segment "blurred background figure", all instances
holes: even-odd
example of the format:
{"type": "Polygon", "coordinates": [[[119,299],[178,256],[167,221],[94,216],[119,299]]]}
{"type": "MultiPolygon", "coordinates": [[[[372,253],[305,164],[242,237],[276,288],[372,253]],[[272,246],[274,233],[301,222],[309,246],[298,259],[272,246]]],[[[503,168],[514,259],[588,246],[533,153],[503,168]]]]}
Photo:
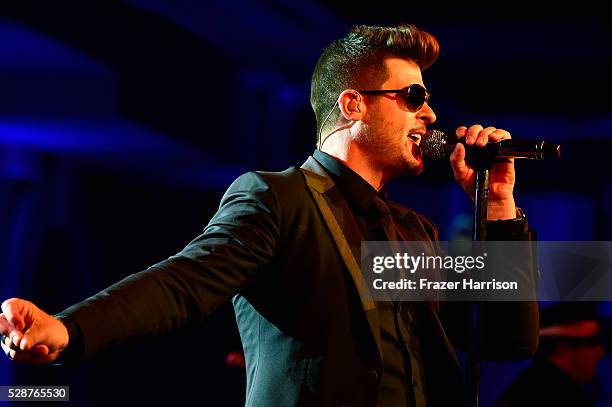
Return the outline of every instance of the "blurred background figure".
{"type": "Polygon", "coordinates": [[[600,386],[593,382],[596,376],[598,362],[605,355],[604,341],[602,337],[600,324],[596,309],[592,303],[560,303],[543,308],[541,312],[540,344],[532,365],[525,371],[519,375],[502,397],[498,404],[501,407],[524,406],[596,406],[600,386]]]}

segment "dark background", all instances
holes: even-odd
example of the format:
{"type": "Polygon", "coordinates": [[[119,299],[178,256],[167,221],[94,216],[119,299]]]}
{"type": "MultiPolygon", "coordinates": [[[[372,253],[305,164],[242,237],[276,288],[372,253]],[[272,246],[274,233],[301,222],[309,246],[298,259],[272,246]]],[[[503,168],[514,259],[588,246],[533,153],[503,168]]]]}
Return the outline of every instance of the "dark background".
{"type": "MultiPolygon", "coordinates": [[[[117,2],[19,2],[0,5],[0,299],[17,296],[33,300],[52,314],[120,279],[178,252],[182,247],[201,231],[216,209],[222,193],[236,176],[248,170],[281,170],[301,163],[314,148],[315,123],[308,101],[310,75],[320,51],[354,24],[414,23],[436,35],[442,45],[440,60],[423,75],[442,129],[478,123],[509,129],[516,138],[542,138],[563,144],[563,158],[556,162],[518,162],[517,201],[526,211],[541,240],[612,240],[612,179],[609,168],[612,145],[612,25],[603,9],[584,3],[535,11],[532,4],[513,4],[484,7],[384,1],[369,6],[337,1],[198,1],[129,0],[117,2]]],[[[102,405],[112,401],[198,403],[202,405],[241,405],[244,389],[243,371],[225,367],[225,354],[242,349],[229,305],[203,324],[107,354],[76,369],[19,366],[0,360],[0,385],[70,385],[73,405],[102,405]]],[[[430,163],[423,177],[395,181],[391,188],[393,198],[435,219],[445,240],[470,227],[470,202],[453,182],[448,164],[430,163]]],[[[524,364],[484,364],[482,405],[489,405],[524,364]]],[[[609,356],[600,365],[599,382],[610,393],[612,368],[609,356]]],[[[612,314],[609,304],[601,304],[602,315],[612,314]]]]}

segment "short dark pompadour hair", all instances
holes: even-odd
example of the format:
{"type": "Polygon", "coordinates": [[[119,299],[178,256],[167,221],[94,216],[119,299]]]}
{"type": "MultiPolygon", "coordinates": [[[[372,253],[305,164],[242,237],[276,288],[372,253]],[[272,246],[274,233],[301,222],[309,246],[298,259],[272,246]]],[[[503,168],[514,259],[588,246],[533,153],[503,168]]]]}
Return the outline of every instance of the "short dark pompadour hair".
{"type": "MultiPolygon", "coordinates": [[[[317,120],[317,129],[321,128],[322,123],[336,102],[340,93],[347,88],[362,86],[375,86],[374,81],[380,81],[384,75],[383,66],[384,57],[393,56],[410,59],[416,62],[422,71],[432,65],[438,57],[439,51],[439,45],[436,39],[430,34],[411,25],[402,25],[387,27],[361,25],[353,27],[345,37],[335,40],[324,50],[317,63],[312,77],[310,101],[317,120]]],[[[326,125],[337,122],[339,111],[329,117],[326,125]]]]}

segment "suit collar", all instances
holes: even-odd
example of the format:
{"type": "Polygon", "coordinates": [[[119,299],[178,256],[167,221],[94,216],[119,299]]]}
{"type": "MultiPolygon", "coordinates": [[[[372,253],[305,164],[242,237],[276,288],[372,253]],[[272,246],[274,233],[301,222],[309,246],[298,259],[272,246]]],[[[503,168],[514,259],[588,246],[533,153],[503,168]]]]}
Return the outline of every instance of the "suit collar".
{"type": "Polygon", "coordinates": [[[379,362],[382,363],[382,353],[380,333],[380,328],[376,306],[370,291],[361,271],[359,263],[360,258],[362,237],[354,216],[339,190],[322,165],[311,156],[302,166],[301,170],[305,177],[307,184],[337,247],[341,258],[346,266],[355,286],[371,332],[378,351],[379,362]]]}
{"type": "MultiPolygon", "coordinates": [[[[382,352],[379,321],[376,307],[356,259],[360,259],[361,237],[356,221],[341,193],[324,166],[310,156],[301,168],[316,203],[321,211],[343,260],[350,274],[358,293],[373,339],[377,346],[379,366],[382,366],[382,352]],[[330,222],[335,224],[335,232],[333,225],[329,228],[330,222]]],[[[437,314],[437,302],[427,304],[419,304],[416,308],[420,310],[418,319],[422,321],[429,321],[428,331],[433,334],[435,338],[440,338],[443,346],[453,358],[454,363],[458,366],[458,361],[448,338],[437,314]]],[[[400,229],[400,239],[405,240],[414,240],[414,236],[405,234],[405,230],[422,230],[423,226],[419,218],[413,211],[391,202],[389,206],[394,217],[401,218],[405,228],[400,229]]],[[[424,246],[423,250],[427,252],[432,248],[424,246]]]]}
{"type": "MultiPolygon", "coordinates": [[[[338,159],[320,150],[315,150],[312,157],[324,168],[340,191],[345,199],[354,207],[362,211],[366,211],[372,204],[377,193],[376,189],[371,186],[367,181],[338,159]]],[[[384,187],[380,194],[383,197],[387,196],[384,187]]]]}

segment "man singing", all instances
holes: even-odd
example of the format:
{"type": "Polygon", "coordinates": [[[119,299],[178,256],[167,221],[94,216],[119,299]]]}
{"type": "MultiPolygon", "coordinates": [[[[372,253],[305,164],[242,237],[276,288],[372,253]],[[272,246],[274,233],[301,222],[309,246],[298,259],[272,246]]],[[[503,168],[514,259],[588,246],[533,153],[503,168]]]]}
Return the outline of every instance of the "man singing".
{"type": "MultiPolygon", "coordinates": [[[[438,240],[437,227],[427,218],[388,199],[384,185],[398,176],[416,176],[424,170],[419,144],[429,125],[437,120],[421,73],[436,61],[440,47],[432,35],[411,25],[390,27],[358,26],[326,48],[316,64],[311,85],[311,102],[317,121],[317,149],[301,168],[292,167],[282,172],[250,172],[239,177],[227,190],[216,213],[204,230],[183,251],[141,272],[132,275],[88,299],[52,317],[26,300],[12,298],[2,304],[0,331],[5,337],[1,347],[10,358],[25,363],[54,363],[73,364],[134,339],[167,332],[208,316],[226,301],[232,300],[246,358],[247,381],[246,406],[447,406],[464,404],[464,390],[454,346],[464,346],[469,315],[460,305],[445,304],[372,301],[358,266],[361,240],[411,240],[429,242],[438,240]]],[[[527,357],[536,352],[538,328],[537,306],[532,302],[485,304],[482,357],[500,360],[527,357]]],[[[492,240],[526,240],[527,221],[518,214],[513,195],[515,174],[512,160],[493,164],[488,209],[488,237],[492,240]]],[[[457,128],[456,133],[468,145],[480,146],[511,137],[506,130],[476,124],[457,128]]],[[[458,143],[450,159],[456,181],[471,195],[475,171],[465,162],[466,148],[458,143]]]]}

